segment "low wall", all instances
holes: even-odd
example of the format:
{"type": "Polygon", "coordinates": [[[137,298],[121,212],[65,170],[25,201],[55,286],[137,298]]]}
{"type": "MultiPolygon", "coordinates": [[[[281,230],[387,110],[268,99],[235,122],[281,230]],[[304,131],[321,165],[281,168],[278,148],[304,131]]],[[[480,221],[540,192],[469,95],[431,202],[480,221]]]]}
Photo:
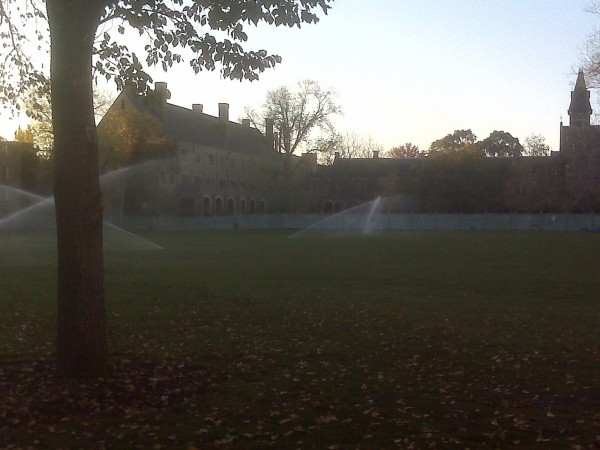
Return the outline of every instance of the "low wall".
{"type": "Polygon", "coordinates": [[[286,214],[200,217],[183,218],[179,217],[142,217],[130,216],[117,219],[106,218],[111,222],[127,229],[136,230],[188,230],[203,229],[208,230],[231,229],[303,229],[307,228],[324,229],[383,231],[388,230],[536,230],[559,231],[600,231],[600,215],[594,214],[385,214],[374,214],[370,216],[363,214],[340,213],[335,215],[307,214],[286,214]]]}

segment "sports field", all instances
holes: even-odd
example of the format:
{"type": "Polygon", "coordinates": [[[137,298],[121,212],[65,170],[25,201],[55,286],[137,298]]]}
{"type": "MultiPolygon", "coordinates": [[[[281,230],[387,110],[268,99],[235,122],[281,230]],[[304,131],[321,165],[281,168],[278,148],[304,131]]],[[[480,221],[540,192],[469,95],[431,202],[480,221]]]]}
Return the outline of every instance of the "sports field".
{"type": "Polygon", "coordinates": [[[164,250],[143,250],[125,245],[106,252],[106,281],[112,374],[105,380],[84,384],[59,380],[54,372],[55,270],[51,239],[23,234],[0,235],[0,447],[63,448],[340,448],[597,448],[600,444],[600,234],[525,232],[400,232],[366,236],[319,233],[288,240],[286,232],[219,231],[144,234],[164,250]]]}

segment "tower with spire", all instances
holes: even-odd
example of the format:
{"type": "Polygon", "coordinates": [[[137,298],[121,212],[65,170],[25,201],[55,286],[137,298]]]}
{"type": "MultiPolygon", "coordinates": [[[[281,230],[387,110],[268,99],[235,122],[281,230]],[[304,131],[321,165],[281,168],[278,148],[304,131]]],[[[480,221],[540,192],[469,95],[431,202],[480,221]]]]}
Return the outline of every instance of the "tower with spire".
{"type": "Polygon", "coordinates": [[[581,157],[584,154],[597,150],[600,146],[600,126],[592,124],[592,109],[590,101],[590,92],[586,84],[584,72],[580,69],[578,73],[574,88],[571,93],[571,100],[568,111],[569,117],[569,125],[567,126],[561,122],[560,133],[560,152],[563,156],[579,154],[581,157]]]}
{"type": "Polygon", "coordinates": [[[579,69],[577,78],[574,89],[571,93],[571,102],[568,111],[570,118],[570,126],[573,127],[580,128],[589,127],[591,124],[591,120],[592,110],[590,100],[590,92],[587,88],[583,70],[579,69]]]}

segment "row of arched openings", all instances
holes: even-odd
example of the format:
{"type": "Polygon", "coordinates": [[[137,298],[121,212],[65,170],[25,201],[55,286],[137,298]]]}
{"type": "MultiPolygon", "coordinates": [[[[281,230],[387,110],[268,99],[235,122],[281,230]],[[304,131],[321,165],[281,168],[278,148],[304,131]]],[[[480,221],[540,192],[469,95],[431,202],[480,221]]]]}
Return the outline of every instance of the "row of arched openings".
{"type": "Polygon", "coordinates": [[[323,202],[322,207],[322,211],[324,214],[328,214],[337,213],[342,211],[342,202],[338,201],[327,200],[323,202]]]}
{"type": "Polygon", "coordinates": [[[243,198],[237,201],[233,198],[224,199],[220,196],[213,199],[205,195],[199,203],[194,198],[189,196],[185,196],[180,199],[179,203],[178,214],[187,217],[198,216],[231,215],[262,214],[266,212],[266,204],[265,200],[259,200],[251,199],[248,201],[243,198]]]}

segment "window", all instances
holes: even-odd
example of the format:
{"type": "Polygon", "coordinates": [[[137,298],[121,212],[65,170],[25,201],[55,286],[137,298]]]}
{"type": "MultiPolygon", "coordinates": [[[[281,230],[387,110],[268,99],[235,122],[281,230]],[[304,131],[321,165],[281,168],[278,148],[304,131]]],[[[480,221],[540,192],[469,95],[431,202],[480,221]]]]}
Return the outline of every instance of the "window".
{"type": "Polygon", "coordinates": [[[214,166],[215,161],[214,160],[214,155],[209,155],[209,164],[210,166],[214,166]]]}
{"type": "Polygon", "coordinates": [[[219,186],[221,187],[225,187],[226,185],[226,181],[224,179],[220,179],[219,182],[219,186]]]}
{"type": "Polygon", "coordinates": [[[201,178],[198,176],[194,176],[194,184],[195,186],[199,186],[201,183],[201,178]]]}
{"type": "Polygon", "coordinates": [[[188,185],[189,181],[189,176],[187,175],[181,175],[181,181],[183,185],[188,185]]]}
{"type": "Polygon", "coordinates": [[[166,172],[161,172],[160,175],[160,183],[162,184],[166,184],[166,174],[167,176],[166,172]]]}
{"type": "Polygon", "coordinates": [[[236,165],[236,160],[232,158],[230,161],[230,165],[231,169],[235,169],[236,165]]]}
{"type": "Polygon", "coordinates": [[[194,156],[194,161],[198,163],[200,163],[202,160],[202,155],[200,151],[196,150],[194,156]]]}
{"type": "Polygon", "coordinates": [[[174,173],[170,173],[169,184],[173,185],[174,183],[175,185],[175,175],[174,173]]]}
{"type": "Polygon", "coordinates": [[[226,161],[225,157],[221,157],[220,160],[220,166],[221,168],[225,168],[226,162],[226,161]]]}

